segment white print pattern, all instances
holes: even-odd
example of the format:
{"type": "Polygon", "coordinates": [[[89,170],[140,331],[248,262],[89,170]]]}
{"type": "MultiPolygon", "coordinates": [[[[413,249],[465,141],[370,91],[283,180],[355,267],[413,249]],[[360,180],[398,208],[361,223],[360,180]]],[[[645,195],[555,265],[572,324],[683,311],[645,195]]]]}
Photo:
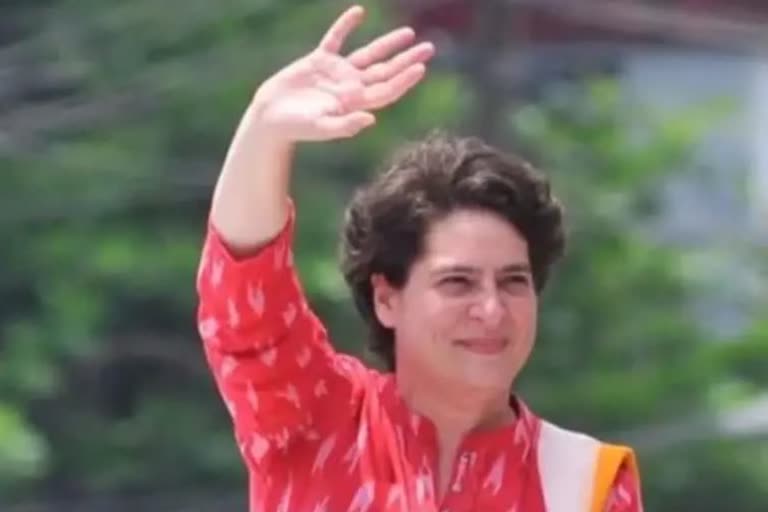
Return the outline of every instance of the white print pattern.
{"type": "Polygon", "coordinates": [[[205,245],[205,246],[202,252],[200,262],[198,267],[196,279],[198,283],[203,283],[205,275],[209,272],[209,264],[211,245],[205,245]]]}
{"type": "Polygon", "coordinates": [[[361,424],[359,428],[356,442],[358,450],[361,452],[365,451],[366,446],[368,438],[369,431],[367,422],[364,420],[361,424]]]}
{"type": "Polygon", "coordinates": [[[627,501],[631,500],[631,498],[630,494],[622,483],[616,487],[615,491],[617,496],[620,501],[627,501]]]}
{"type": "Polygon", "coordinates": [[[304,346],[296,357],[297,365],[303,369],[307,367],[310,361],[312,356],[311,352],[309,347],[304,346]]]}
{"type": "Polygon", "coordinates": [[[467,467],[470,457],[469,453],[463,452],[459,459],[459,464],[457,469],[455,478],[451,487],[452,492],[456,493],[461,492],[463,485],[463,481],[468,468],[467,467]]]}
{"type": "Polygon", "coordinates": [[[247,383],[246,399],[251,409],[251,414],[257,414],[259,411],[259,400],[258,395],[256,391],[252,382],[247,383]]]}
{"type": "Polygon", "coordinates": [[[225,398],[224,399],[224,403],[229,413],[232,418],[236,418],[237,416],[237,407],[235,401],[225,398]]]}
{"type": "Polygon", "coordinates": [[[240,315],[237,309],[237,306],[234,301],[231,297],[227,304],[228,306],[228,324],[231,329],[235,329],[238,328],[240,321],[240,315]]]}
{"type": "Polygon", "coordinates": [[[218,321],[214,318],[206,318],[199,323],[199,329],[201,336],[205,341],[209,341],[217,335],[219,328],[218,321]]]}
{"type": "Polygon", "coordinates": [[[393,485],[389,490],[386,502],[386,507],[388,508],[393,507],[397,503],[401,501],[403,497],[403,489],[401,485],[393,485]]]}
{"type": "Polygon", "coordinates": [[[298,392],[296,388],[293,384],[289,384],[284,392],[278,393],[277,392],[277,396],[283,398],[293,405],[296,409],[300,409],[301,405],[298,392]]]}
{"type": "Polygon", "coordinates": [[[485,481],[483,487],[486,488],[490,487],[494,496],[498,494],[502,486],[504,475],[506,456],[502,453],[498,458],[494,464],[485,481]]]}
{"type": "Polygon", "coordinates": [[[531,441],[528,437],[528,429],[524,428],[523,423],[518,423],[514,430],[514,440],[513,442],[517,445],[526,445],[531,441]]]}
{"type": "Polygon", "coordinates": [[[274,347],[270,347],[262,352],[260,359],[263,364],[268,367],[273,367],[277,358],[277,351],[274,347]]]}
{"type": "Polygon", "coordinates": [[[318,397],[326,396],[328,393],[326,386],[325,381],[321,379],[317,383],[314,388],[314,396],[320,398],[318,397]]]}
{"type": "Polygon", "coordinates": [[[405,440],[402,426],[398,425],[395,429],[399,449],[402,450],[406,449],[405,448],[405,440]]]}
{"type": "Polygon", "coordinates": [[[291,478],[289,477],[287,486],[280,502],[277,509],[277,512],[292,512],[291,504],[291,500],[293,487],[293,483],[291,478]]]}
{"type": "Polygon", "coordinates": [[[287,328],[292,326],[297,314],[297,309],[294,303],[289,303],[283,312],[283,320],[287,328]]]}
{"type": "Polygon", "coordinates": [[[276,434],[272,438],[276,448],[284,451],[287,447],[290,439],[290,435],[287,429],[285,428],[276,434]]]}
{"type": "Polygon", "coordinates": [[[238,365],[238,360],[231,356],[225,356],[222,360],[220,368],[220,373],[222,377],[226,379],[234,372],[238,365]]]}
{"type": "Polygon", "coordinates": [[[433,498],[433,480],[431,475],[427,474],[422,474],[416,477],[416,495],[417,503],[421,505],[433,498]]]}
{"type": "Polygon", "coordinates": [[[341,461],[347,464],[348,470],[348,474],[351,475],[353,474],[356,468],[360,458],[360,454],[357,443],[352,443],[343,457],[341,461]]]}
{"type": "Polygon", "coordinates": [[[265,308],[265,299],[262,285],[254,286],[252,284],[247,287],[247,299],[248,305],[252,313],[259,317],[263,316],[265,308]]]}
{"type": "Polygon", "coordinates": [[[335,434],[327,439],[323,442],[319,449],[312,468],[312,473],[314,474],[324,469],[326,461],[331,452],[335,446],[336,440],[337,438],[335,434]]]}
{"type": "Polygon", "coordinates": [[[609,496],[606,506],[606,510],[611,511],[615,509],[623,510],[625,509],[632,510],[628,507],[632,507],[635,500],[633,495],[627,488],[625,482],[619,481],[612,490],[609,496]]]}
{"type": "Polygon", "coordinates": [[[217,288],[221,285],[223,280],[224,263],[221,259],[217,259],[211,264],[210,281],[213,287],[217,288]]]}
{"type": "Polygon", "coordinates": [[[351,503],[348,509],[348,512],[368,512],[373,503],[374,495],[374,483],[369,481],[364,484],[365,485],[360,486],[351,503]]]}
{"type": "Polygon", "coordinates": [[[269,442],[264,438],[258,434],[254,433],[251,438],[250,450],[250,454],[256,462],[260,462],[269,449],[269,442]]]}
{"type": "Polygon", "coordinates": [[[328,507],[329,497],[325,496],[322,500],[318,502],[313,510],[313,512],[329,512],[328,507]]]}
{"type": "MultiPolygon", "coordinates": [[[[546,512],[538,493],[523,488],[519,475],[536,457],[540,421],[518,400],[521,419],[504,435],[479,436],[461,447],[449,491],[440,504],[436,504],[434,471],[439,461],[433,428],[425,428],[424,418],[406,408],[391,377],[366,368],[352,357],[335,353],[324,328],[311,311],[299,285],[287,230],[254,257],[234,263],[217,237],[208,236],[197,277],[200,302],[198,327],[208,361],[235,427],[237,443],[250,472],[251,512],[407,512],[418,512],[486,510],[513,512],[546,512]]],[[[642,512],[637,480],[630,470],[622,470],[614,483],[606,512],[642,512]]]]}

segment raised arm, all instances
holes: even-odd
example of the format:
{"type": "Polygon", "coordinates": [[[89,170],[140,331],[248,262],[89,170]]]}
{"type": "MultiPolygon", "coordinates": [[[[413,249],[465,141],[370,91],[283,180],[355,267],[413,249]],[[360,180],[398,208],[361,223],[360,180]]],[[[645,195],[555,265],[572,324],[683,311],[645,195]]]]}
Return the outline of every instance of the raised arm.
{"type": "Polygon", "coordinates": [[[372,112],[397,100],[424,77],[424,64],[435,52],[429,43],[413,44],[414,34],[409,28],[396,29],[345,57],[340,54],[345,38],[362,21],[363,9],[356,6],[342,13],[313,51],[284,68],[260,86],[243,116],[231,144],[213,196],[208,233],[198,275],[199,329],[215,380],[233,418],[240,448],[247,460],[257,464],[274,448],[284,446],[295,435],[317,436],[327,427],[338,407],[323,407],[329,397],[335,406],[351,401],[355,384],[350,380],[349,361],[334,353],[322,325],[309,308],[292,263],[293,205],[288,194],[294,146],[299,142],[329,140],[353,136],[376,121],[372,112]]]}
{"type": "Polygon", "coordinates": [[[316,49],[288,66],[269,79],[259,88],[244,115],[233,140],[214,194],[211,216],[213,224],[232,251],[238,254],[250,254],[278,233],[284,224],[288,213],[287,200],[293,150],[296,143],[303,141],[320,141],[352,137],[376,121],[372,111],[395,102],[422,78],[425,71],[424,62],[432,56],[434,50],[430,43],[413,45],[388,60],[392,53],[412,43],[414,35],[410,28],[397,29],[345,57],[339,54],[345,39],[362,20],[363,8],[353,7],[340,16],[326,34],[316,49]]]}

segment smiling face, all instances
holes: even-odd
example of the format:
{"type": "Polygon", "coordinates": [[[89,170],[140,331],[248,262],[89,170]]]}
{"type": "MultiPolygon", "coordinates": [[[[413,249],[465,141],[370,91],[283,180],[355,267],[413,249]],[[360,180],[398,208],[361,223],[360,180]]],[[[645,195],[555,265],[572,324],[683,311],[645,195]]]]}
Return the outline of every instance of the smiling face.
{"type": "Polygon", "coordinates": [[[379,321],[395,332],[395,349],[398,373],[407,372],[425,382],[449,382],[479,389],[509,390],[515,378],[529,357],[535,338],[537,315],[537,298],[531,274],[526,241],[509,222],[492,213],[476,210],[459,210],[435,222],[426,235],[423,254],[412,265],[404,286],[399,289],[393,288],[380,275],[372,278],[375,310],[379,321]]]}

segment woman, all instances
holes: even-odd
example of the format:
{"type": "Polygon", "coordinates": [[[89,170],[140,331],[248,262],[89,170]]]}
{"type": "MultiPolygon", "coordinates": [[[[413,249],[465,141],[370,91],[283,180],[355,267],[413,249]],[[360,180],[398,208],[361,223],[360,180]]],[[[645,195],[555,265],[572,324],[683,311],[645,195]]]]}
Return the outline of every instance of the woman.
{"type": "Polygon", "coordinates": [[[362,21],[363,9],[353,6],[338,18],[315,50],[278,72],[258,89],[236,132],[214,194],[208,232],[198,278],[200,332],[215,379],[233,420],[238,445],[249,470],[251,511],[516,511],[520,512],[641,511],[639,481],[632,451],[559,428],[537,417],[511,390],[534,345],[538,298],[550,269],[563,253],[562,208],[550,194],[547,180],[527,164],[475,140],[434,136],[401,152],[384,173],[355,196],[346,214],[343,241],[343,269],[358,308],[371,329],[371,348],[380,355],[390,371],[373,371],[354,358],[334,352],[323,326],[310,310],[292,265],[291,248],[295,212],[289,193],[292,156],[296,143],[350,137],[375,123],[372,112],[396,101],[421,80],[434,49],[431,43],[414,44],[410,28],[397,29],[345,57],[339,54],[346,36],[362,21]]]}

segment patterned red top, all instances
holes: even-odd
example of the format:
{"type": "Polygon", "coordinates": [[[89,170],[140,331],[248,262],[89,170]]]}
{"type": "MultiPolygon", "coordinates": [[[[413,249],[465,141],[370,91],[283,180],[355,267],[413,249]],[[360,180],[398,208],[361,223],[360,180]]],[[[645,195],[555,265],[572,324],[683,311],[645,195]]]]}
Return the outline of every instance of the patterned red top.
{"type": "MultiPolygon", "coordinates": [[[[410,411],[399,397],[393,375],[376,372],[352,357],[334,352],[321,321],[309,309],[294,269],[291,248],[294,220],[293,214],[281,234],[254,257],[238,261],[230,255],[214,229],[210,226],[198,275],[199,327],[207,358],[220,391],[233,420],[237,442],[250,474],[250,512],[311,512],[494,511],[545,512],[539,478],[536,450],[540,421],[519,399],[512,399],[518,415],[512,426],[468,434],[460,447],[446,494],[437,504],[433,469],[437,467],[437,446],[435,428],[429,419],[410,411]]],[[[638,484],[629,470],[623,470],[614,486],[607,512],[642,512],[638,484]]]]}

